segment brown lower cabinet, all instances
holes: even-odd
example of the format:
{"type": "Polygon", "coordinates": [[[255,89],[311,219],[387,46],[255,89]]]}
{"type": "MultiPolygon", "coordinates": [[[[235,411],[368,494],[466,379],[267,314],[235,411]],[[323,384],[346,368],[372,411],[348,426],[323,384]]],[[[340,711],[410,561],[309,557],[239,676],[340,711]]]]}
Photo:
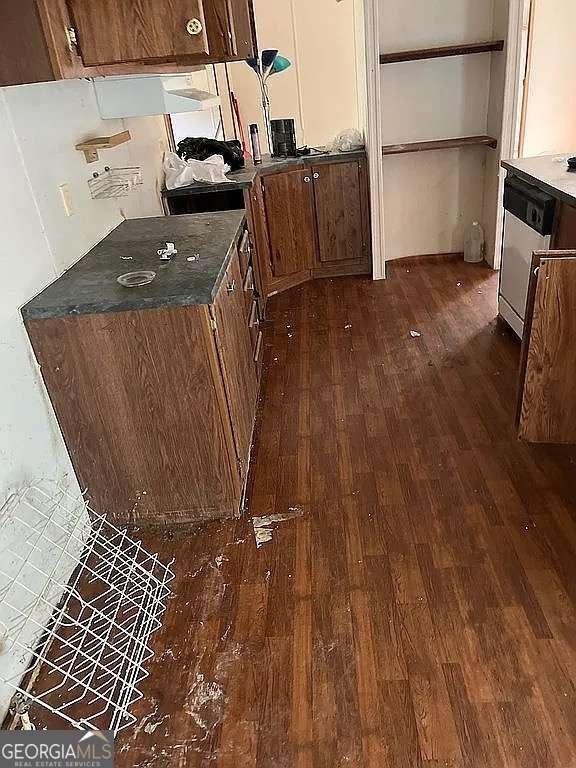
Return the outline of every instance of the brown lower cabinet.
{"type": "Polygon", "coordinates": [[[247,467],[253,427],[258,389],[257,371],[255,365],[254,357],[256,346],[252,341],[250,329],[251,318],[246,308],[240,264],[238,259],[234,258],[229,265],[224,282],[211,309],[214,323],[215,338],[223,377],[228,397],[228,404],[235,446],[241,477],[244,478],[247,467]]]}
{"type": "Polygon", "coordinates": [[[558,203],[552,238],[552,249],[559,250],[572,249],[576,248],[576,207],[563,203],[558,203]]]}
{"type": "Polygon", "coordinates": [[[313,193],[309,169],[296,169],[268,175],[262,178],[263,194],[270,246],[270,268],[271,278],[276,281],[289,277],[298,282],[304,279],[309,275],[315,256],[316,242],[313,193]]]}
{"type": "Polygon", "coordinates": [[[553,250],[533,253],[521,355],[519,395],[517,417],[519,437],[527,442],[576,444],[576,348],[574,341],[576,334],[576,250],[553,250]]]}
{"type": "Polygon", "coordinates": [[[116,524],[152,524],[185,523],[239,515],[256,409],[262,339],[252,333],[247,305],[244,286],[252,260],[239,254],[247,239],[243,236],[230,262],[213,304],[126,311],[26,320],[26,327],[79,481],[95,509],[106,513],[116,524]]]}
{"type": "Polygon", "coordinates": [[[253,184],[252,203],[261,220],[257,241],[258,258],[260,265],[263,290],[267,296],[316,277],[371,273],[369,197],[365,157],[358,159],[341,158],[288,170],[269,170],[260,173],[253,184]]]}
{"type": "Polygon", "coordinates": [[[363,272],[369,272],[371,267],[370,258],[370,230],[366,172],[365,161],[322,164],[313,166],[313,179],[318,245],[317,257],[312,268],[315,275],[363,272]]]}
{"type": "Polygon", "coordinates": [[[576,332],[576,207],[558,201],[552,237],[552,250],[533,253],[522,344],[517,412],[517,422],[519,438],[528,442],[576,444],[576,348],[574,341],[576,332]]]}

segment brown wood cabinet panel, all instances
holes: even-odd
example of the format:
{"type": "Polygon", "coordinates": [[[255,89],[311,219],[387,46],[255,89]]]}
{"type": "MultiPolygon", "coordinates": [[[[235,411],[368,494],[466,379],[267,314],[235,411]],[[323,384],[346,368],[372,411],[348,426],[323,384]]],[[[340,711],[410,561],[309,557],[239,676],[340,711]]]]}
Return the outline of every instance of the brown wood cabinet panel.
{"type": "Polygon", "coordinates": [[[4,0],[0,4],[0,85],[7,85],[47,81],[56,79],[135,74],[188,72],[191,66],[244,59],[255,54],[257,49],[252,0],[22,0],[21,4],[12,0],[4,0]],[[203,24],[199,34],[188,34],[187,25],[195,17],[203,24]]]}
{"type": "Polygon", "coordinates": [[[44,33],[38,7],[34,0],[1,0],[0,5],[0,86],[54,80],[54,74],[44,37],[44,33]]]}
{"type": "Polygon", "coordinates": [[[533,258],[522,351],[518,417],[519,437],[529,442],[548,443],[576,443],[576,346],[574,342],[576,335],[576,251],[548,252],[535,253],[533,258]]]}
{"type": "Polygon", "coordinates": [[[313,166],[314,189],[319,247],[318,251],[320,264],[358,260],[364,257],[362,206],[360,191],[360,170],[358,161],[313,166]]]}
{"type": "Polygon", "coordinates": [[[265,317],[266,299],[269,293],[268,286],[271,280],[271,255],[266,220],[266,215],[260,178],[256,177],[251,187],[244,192],[244,198],[247,216],[247,223],[250,235],[252,255],[252,263],[254,271],[255,288],[258,298],[261,317],[265,317]]]}
{"type": "MultiPolygon", "coordinates": [[[[72,21],[77,31],[82,59],[85,65],[110,64],[137,61],[174,59],[179,56],[209,54],[207,26],[203,0],[171,0],[167,3],[156,0],[68,0],[72,21]],[[193,24],[198,26],[199,32],[194,31],[193,24]]],[[[228,27],[228,19],[221,24],[228,27]]]]}
{"type": "Polygon", "coordinates": [[[234,255],[229,265],[225,278],[214,303],[213,310],[216,327],[215,333],[226,392],[240,473],[244,476],[247,466],[256,408],[257,391],[258,387],[250,334],[246,317],[245,302],[238,257],[234,255]]]}
{"type": "Polygon", "coordinates": [[[565,203],[559,203],[557,209],[557,218],[555,224],[555,229],[552,240],[552,248],[559,250],[572,249],[576,248],[576,208],[565,203]]]}
{"type": "Polygon", "coordinates": [[[240,480],[207,307],[188,307],[124,312],[26,321],[26,326],[77,475],[96,510],[107,513],[114,522],[148,524],[187,522],[236,515],[240,498],[240,480]]]}
{"type": "Polygon", "coordinates": [[[262,177],[262,181],[271,255],[271,270],[273,279],[292,277],[298,282],[302,275],[308,275],[316,257],[317,248],[312,179],[310,168],[299,169],[279,172],[262,177]]]}
{"type": "Polygon", "coordinates": [[[228,0],[230,7],[230,16],[232,20],[233,51],[236,57],[243,59],[253,56],[258,49],[255,24],[252,3],[248,0],[228,0]]]}

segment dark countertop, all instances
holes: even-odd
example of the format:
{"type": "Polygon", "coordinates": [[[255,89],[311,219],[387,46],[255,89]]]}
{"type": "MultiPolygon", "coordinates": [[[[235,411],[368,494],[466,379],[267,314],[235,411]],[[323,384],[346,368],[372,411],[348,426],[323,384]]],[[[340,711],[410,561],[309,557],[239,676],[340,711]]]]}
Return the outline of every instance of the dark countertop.
{"type": "Polygon", "coordinates": [[[21,309],[24,319],[34,319],[165,307],[210,304],[214,299],[228,264],[237,237],[245,217],[244,211],[227,211],[212,213],[126,220],[60,277],[21,309]],[[151,284],[127,289],[117,282],[117,277],[125,273],[140,270],[154,270],[157,276],[151,284]],[[174,242],[178,253],[169,261],[162,261],[156,251],[165,247],[167,242],[174,242]],[[192,262],[186,258],[196,256],[192,262]]]}
{"type": "Polygon", "coordinates": [[[560,155],[542,156],[502,161],[502,165],[509,173],[517,176],[528,183],[532,184],[540,189],[570,205],[576,205],[576,173],[567,171],[567,160],[571,155],[564,154],[560,155]]]}
{"type": "Polygon", "coordinates": [[[246,188],[250,186],[258,174],[280,169],[294,167],[307,167],[316,164],[338,160],[357,160],[366,157],[365,148],[350,152],[326,152],[293,158],[274,158],[268,155],[264,156],[261,164],[256,165],[250,164],[238,171],[230,172],[227,176],[229,183],[212,183],[198,182],[172,190],[163,190],[162,195],[168,198],[219,191],[227,191],[246,188]]]}

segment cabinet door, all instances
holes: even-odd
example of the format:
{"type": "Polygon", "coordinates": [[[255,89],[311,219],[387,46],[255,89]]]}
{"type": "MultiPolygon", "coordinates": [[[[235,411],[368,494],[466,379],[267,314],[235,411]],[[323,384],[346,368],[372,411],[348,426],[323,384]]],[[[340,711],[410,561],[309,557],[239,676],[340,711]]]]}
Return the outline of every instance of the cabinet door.
{"type": "Polygon", "coordinates": [[[214,314],[216,325],[216,337],[234,436],[236,451],[242,476],[246,470],[256,408],[257,388],[257,381],[250,335],[246,318],[244,295],[238,257],[236,254],[232,259],[214,305],[214,314]]]}
{"type": "Polygon", "coordinates": [[[360,259],[364,257],[363,222],[359,162],[350,162],[319,164],[313,167],[313,172],[319,247],[319,259],[321,264],[348,261],[360,259]]]}
{"type": "MultiPolygon", "coordinates": [[[[233,11],[245,36],[246,21],[249,17],[249,0],[243,0],[243,5],[231,6],[232,0],[173,0],[169,3],[159,0],[115,0],[114,4],[106,0],[67,0],[76,32],[83,62],[87,66],[93,66],[131,62],[165,61],[187,58],[200,62],[205,60],[234,58],[237,54],[233,11]]],[[[243,47],[250,54],[252,45],[243,47]]]]}
{"type": "Polygon", "coordinates": [[[521,360],[518,412],[519,437],[529,442],[546,443],[576,443],[576,317],[576,251],[542,251],[534,254],[528,296],[521,360]]]}
{"type": "Polygon", "coordinates": [[[272,279],[289,278],[297,283],[308,277],[316,256],[316,239],[312,182],[310,170],[301,168],[262,176],[265,209],[270,247],[270,266],[272,279]]]}
{"type": "Polygon", "coordinates": [[[256,55],[258,49],[256,39],[256,35],[252,4],[251,0],[227,0],[229,11],[229,15],[231,22],[231,31],[230,42],[232,55],[236,58],[242,59],[249,58],[256,55]]]}
{"type": "Polygon", "coordinates": [[[556,250],[560,250],[576,248],[576,208],[565,203],[557,205],[557,218],[555,224],[552,240],[552,248],[556,250]]]}

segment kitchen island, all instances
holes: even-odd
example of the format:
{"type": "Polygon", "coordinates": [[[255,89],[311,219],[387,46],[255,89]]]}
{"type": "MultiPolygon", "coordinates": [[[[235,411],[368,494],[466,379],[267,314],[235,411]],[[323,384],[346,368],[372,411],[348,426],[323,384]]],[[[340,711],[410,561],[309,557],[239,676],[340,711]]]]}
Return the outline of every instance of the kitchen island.
{"type": "Polygon", "coordinates": [[[118,524],[161,525],[237,516],[247,473],[261,366],[262,336],[245,213],[240,210],[187,216],[126,220],[70,269],[21,309],[25,325],[81,487],[86,489],[89,504],[118,524]],[[150,284],[125,288],[117,278],[132,271],[156,273],[150,284]],[[176,253],[162,254],[168,243],[174,243],[176,253]]]}

